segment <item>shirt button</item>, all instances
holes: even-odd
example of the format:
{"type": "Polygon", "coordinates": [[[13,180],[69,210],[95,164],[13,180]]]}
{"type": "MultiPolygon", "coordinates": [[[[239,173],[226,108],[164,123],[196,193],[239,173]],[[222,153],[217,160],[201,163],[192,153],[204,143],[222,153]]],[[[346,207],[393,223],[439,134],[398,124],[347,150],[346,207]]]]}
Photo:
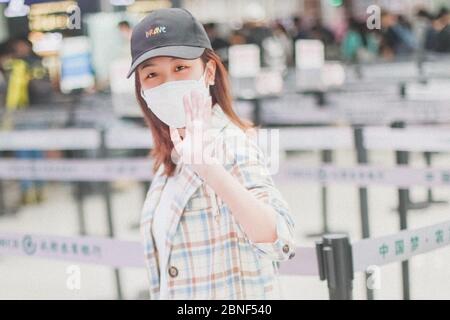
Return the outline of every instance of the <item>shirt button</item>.
{"type": "Polygon", "coordinates": [[[285,244],[287,245],[284,245],[282,249],[284,253],[288,253],[290,249],[289,246],[290,245],[285,244]]]}
{"type": "Polygon", "coordinates": [[[178,269],[176,267],[172,266],[171,266],[168,271],[170,276],[172,277],[176,277],[178,274],[178,269]]]}

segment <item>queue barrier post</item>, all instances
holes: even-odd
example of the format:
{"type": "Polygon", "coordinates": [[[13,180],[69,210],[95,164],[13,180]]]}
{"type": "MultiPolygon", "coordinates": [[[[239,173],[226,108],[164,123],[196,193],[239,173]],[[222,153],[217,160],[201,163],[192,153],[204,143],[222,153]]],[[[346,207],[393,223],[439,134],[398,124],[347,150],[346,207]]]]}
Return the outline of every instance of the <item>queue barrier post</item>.
{"type": "MultiPolygon", "coordinates": [[[[307,237],[315,238],[323,235],[331,233],[328,222],[328,190],[327,185],[321,185],[321,206],[322,226],[322,230],[316,233],[307,234],[307,237]]],[[[326,165],[333,162],[333,155],[332,150],[321,150],[320,153],[321,158],[321,162],[326,165]]]]}
{"type": "MultiPolygon", "coordinates": [[[[113,239],[115,234],[114,229],[113,213],[112,206],[111,189],[110,185],[108,181],[104,181],[101,185],[102,185],[102,192],[106,209],[107,216],[108,230],[108,236],[113,239]]],[[[106,130],[102,129],[100,132],[100,143],[99,154],[100,158],[107,158],[108,155],[106,143],[106,130]]],[[[119,300],[123,299],[120,277],[120,272],[119,268],[114,268],[114,275],[116,283],[117,296],[119,300]]]]}
{"type": "MultiPolygon", "coordinates": [[[[72,193],[76,203],[79,234],[82,235],[87,235],[87,229],[84,206],[85,194],[83,186],[86,185],[86,182],[80,181],[74,181],[70,183],[72,187],[72,193]]],[[[80,157],[81,151],[69,150],[65,152],[65,157],[69,159],[76,159],[80,157]]]]}
{"type": "MultiPolygon", "coordinates": [[[[368,203],[368,191],[367,187],[358,187],[359,200],[360,212],[361,220],[362,238],[365,239],[370,237],[369,210],[368,203]]],[[[356,151],[357,163],[364,165],[369,162],[368,158],[368,154],[367,150],[364,145],[364,141],[363,126],[354,126],[354,143],[356,151]]],[[[366,295],[368,300],[374,300],[374,293],[371,289],[366,286],[366,295]]],[[[370,274],[366,273],[366,279],[370,278],[370,274]]]]}
{"type": "Polygon", "coordinates": [[[3,182],[4,181],[0,180],[0,216],[5,215],[6,213],[6,209],[4,193],[3,182]]]}
{"type": "Polygon", "coordinates": [[[327,280],[330,300],[352,300],[353,296],[353,281],[354,277],[352,249],[348,235],[342,234],[330,234],[322,236],[322,240],[316,242],[316,251],[318,262],[319,276],[322,281],[327,280]]]}
{"type": "MultiPolygon", "coordinates": [[[[400,230],[406,230],[408,227],[407,219],[408,215],[408,209],[412,209],[412,205],[410,201],[409,189],[405,188],[398,188],[398,208],[399,218],[400,230]]],[[[409,262],[410,261],[406,260],[401,263],[402,269],[402,280],[403,300],[410,300],[409,262]]],[[[396,165],[409,165],[409,153],[406,151],[396,151],[396,165]]],[[[405,122],[395,122],[392,124],[392,128],[396,128],[398,129],[405,128],[405,122]]]]}
{"type": "MultiPolygon", "coordinates": [[[[328,205],[327,207],[328,201],[327,186],[322,186],[321,200],[322,206],[323,229],[324,234],[331,232],[329,231],[328,220],[328,205]]],[[[321,159],[322,163],[327,164],[328,164],[332,163],[333,159],[332,158],[332,151],[330,150],[322,150],[321,153],[321,159]]]]}

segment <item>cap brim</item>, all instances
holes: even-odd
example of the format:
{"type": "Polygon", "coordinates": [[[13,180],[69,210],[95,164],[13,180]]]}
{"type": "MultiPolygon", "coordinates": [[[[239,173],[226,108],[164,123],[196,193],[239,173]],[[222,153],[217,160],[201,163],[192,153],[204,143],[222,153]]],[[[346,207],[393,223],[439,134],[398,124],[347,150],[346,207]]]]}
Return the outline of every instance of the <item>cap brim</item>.
{"type": "Polygon", "coordinates": [[[165,47],[157,48],[150,51],[146,52],[140,56],[133,62],[127,75],[128,79],[131,75],[140,64],[146,60],[158,56],[166,56],[175,57],[183,59],[195,59],[201,56],[206,48],[201,47],[183,46],[167,46],[165,47]]]}

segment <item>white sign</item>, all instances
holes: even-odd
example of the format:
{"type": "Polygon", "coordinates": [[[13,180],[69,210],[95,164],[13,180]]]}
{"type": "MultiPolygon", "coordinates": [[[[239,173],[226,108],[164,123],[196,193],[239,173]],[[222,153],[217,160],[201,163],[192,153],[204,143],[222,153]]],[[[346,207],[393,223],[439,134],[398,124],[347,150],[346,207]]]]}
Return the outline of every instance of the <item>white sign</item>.
{"type": "Polygon", "coordinates": [[[272,70],[262,70],[257,76],[255,80],[255,87],[257,92],[261,95],[273,95],[282,93],[283,87],[283,80],[281,72],[272,70]]]}
{"type": "Polygon", "coordinates": [[[315,69],[320,70],[323,66],[325,62],[325,51],[323,42],[319,40],[302,40],[304,39],[295,41],[296,65],[297,69],[315,69]]]}
{"type": "Polygon", "coordinates": [[[261,66],[260,59],[260,51],[259,47],[255,44],[247,44],[243,45],[234,45],[229,48],[229,71],[231,76],[236,78],[251,77],[255,77],[259,74],[261,66]]]}
{"type": "Polygon", "coordinates": [[[95,80],[91,63],[91,59],[89,41],[87,37],[82,36],[80,37],[75,37],[65,38],[63,41],[62,48],[60,53],[61,67],[61,92],[68,93],[73,90],[89,88],[95,85],[95,80]]]}

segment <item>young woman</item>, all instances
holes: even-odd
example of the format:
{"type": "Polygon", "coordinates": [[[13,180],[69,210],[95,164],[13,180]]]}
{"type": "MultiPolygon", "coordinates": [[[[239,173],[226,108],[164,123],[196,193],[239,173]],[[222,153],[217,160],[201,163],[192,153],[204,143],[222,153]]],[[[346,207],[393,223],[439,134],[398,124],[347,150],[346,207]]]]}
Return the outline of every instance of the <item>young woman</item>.
{"type": "Polygon", "coordinates": [[[153,11],[134,28],[131,41],[132,63],[129,75],[135,74],[136,95],[153,138],[154,176],[142,210],[141,230],[144,241],[145,257],[150,283],[150,299],[278,299],[277,262],[292,258],[294,254],[294,223],[287,204],[275,187],[268,171],[264,154],[248,133],[251,126],[238,118],[233,109],[226,71],[220,59],[213,51],[203,26],[186,10],[173,8],[153,11]]]}

